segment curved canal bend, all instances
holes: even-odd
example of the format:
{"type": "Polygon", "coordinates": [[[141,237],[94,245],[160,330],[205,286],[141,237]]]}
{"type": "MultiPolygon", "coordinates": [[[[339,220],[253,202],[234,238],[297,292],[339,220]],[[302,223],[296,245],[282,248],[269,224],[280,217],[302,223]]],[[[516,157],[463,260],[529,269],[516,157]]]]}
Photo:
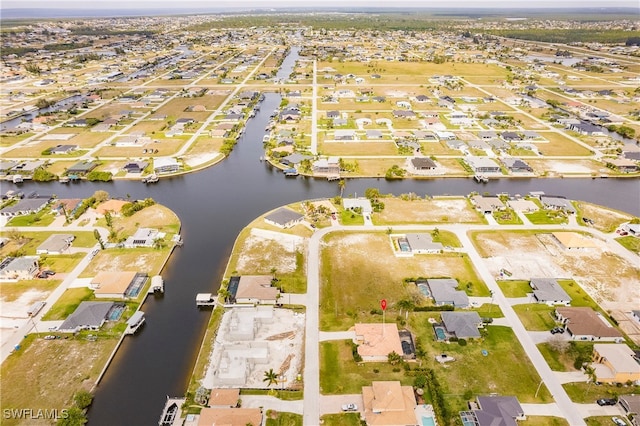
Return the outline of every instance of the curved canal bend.
{"type": "MultiPolygon", "coordinates": [[[[117,181],[109,183],[81,183],[68,185],[25,183],[22,190],[56,194],[60,197],[86,197],[101,188],[115,197],[152,198],[176,212],[182,221],[183,247],[175,251],[162,274],[165,280],[165,296],[156,298],[150,297],[143,306],[147,323],[136,336],[126,338],[96,391],[96,396],[89,412],[90,425],[156,425],[167,396],[184,395],[211,312],[198,310],[195,305],[196,292],[216,292],[233,244],[240,231],[256,217],[279,206],[307,199],[330,197],[340,194],[336,182],[299,177],[292,180],[259,159],[262,154],[262,137],[271,112],[277,108],[281,99],[278,94],[267,94],[259,112],[248,124],[245,134],[229,157],[216,166],[192,174],[161,180],[158,184],[146,186],[137,181],[117,181]]],[[[517,194],[538,191],[596,203],[640,215],[640,191],[637,179],[549,179],[497,180],[485,185],[476,184],[472,179],[448,179],[387,181],[383,179],[358,179],[347,181],[344,195],[363,194],[367,187],[377,187],[383,193],[399,194],[413,192],[419,195],[466,195],[473,191],[517,194]]],[[[293,49],[282,65],[282,76],[288,76],[298,51],[293,49]]]]}

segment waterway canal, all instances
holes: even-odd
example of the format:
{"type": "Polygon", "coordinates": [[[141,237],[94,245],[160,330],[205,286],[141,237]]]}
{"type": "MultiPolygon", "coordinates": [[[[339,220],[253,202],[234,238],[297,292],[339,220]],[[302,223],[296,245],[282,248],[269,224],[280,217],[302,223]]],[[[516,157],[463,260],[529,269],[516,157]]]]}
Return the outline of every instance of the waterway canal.
{"type": "MultiPolygon", "coordinates": [[[[165,295],[158,298],[150,297],[142,308],[146,315],[146,324],[138,334],[125,340],[97,390],[95,399],[89,413],[90,425],[149,425],[157,423],[167,395],[183,395],[211,312],[198,310],[195,305],[196,292],[216,292],[230,251],[237,235],[254,218],[281,205],[312,198],[331,197],[339,194],[338,183],[301,177],[288,178],[259,159],[262,154],[262,139],[269,116],[280,103],[280,95],[267,94],[259,112],[248,124],[244,135],[230,156],[218,165],[196,173],[162,180],[158,184],[146,186],[138,181],[119,181],[108,183],[48,184],[26,183],[22,186],[25,192],[36,190],[41,193],[54,193],[61,197],[86,197],[101,188],[115,197],[152,198],[176,212],[182,221],[183,247],[175,251],[163,274],[165,281],[165,295]]],[[[404,180],[359,179],[347,181],[344,195],[363,194],[367,187],[378,187],[382,193],[398,194],[412,192],[421,195],[466,195],[473,191],[518,194],[538,191],[601,204],[640,215],[640,190],[636,179],[548,179],[498,180],[482,186],[469,179],[404,180]]],[[[292,49],[282,68],[292,67],[297,55],[297,49],[292,49]]],[[[283,69],[281,76],[288,76],[292,69],[283,69]]]]}

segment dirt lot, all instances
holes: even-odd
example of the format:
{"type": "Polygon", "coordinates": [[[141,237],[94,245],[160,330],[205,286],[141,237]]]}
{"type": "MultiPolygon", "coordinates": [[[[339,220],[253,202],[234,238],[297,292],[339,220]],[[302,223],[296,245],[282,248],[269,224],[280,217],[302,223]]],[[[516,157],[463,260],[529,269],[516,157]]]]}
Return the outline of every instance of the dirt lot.
{"type": "Polygon", "coordinates": [[[581,212],[582,216],[590,219],[594,221],[593,227],[604,232],[612,232],[622,223],[630,221],[634,217],[626,213],[617,211],[597,205],[584,202],[579,202],[577,205],[581,212]]]}
{"type": "Polygon", "coordinates": [[[633,265],[608,250],[604,242],[592,239],[597,244],[597,248],[573,250],[569,251],[560,246],[549,233],[516,232],[503,232],[499,233],[475,233],[475,241],[490,270],[497,276],[501,267],[513,273],[511,279],[522,279],[527,280],[533,277],[572,278],[577,282],[605,309],[635,309],[632,302],[640,299],[640,284],[638,265],[633,265]]]}
{"type": "Polygon", "coordinates": [[[296,270],[296,251],[305,251],[304,246],[305,242],[304,238],[298,236],[276,232],[256,228],[252,228],[249,236],[242,244],[240,252],[241,253],[237,264],[237,271],[241,274],[270,274],[271,268],[275,268],[280,273],[292,272],[296,270]]]}
{"type": "Polygon", "coordinates": [[[422,199],[410,201],[405,201],[398,198],[386,198],[382,201],[385,203],[385,209],[380,213],[376,213],[376,218],[381,224],[426,223],[447,223],[454,220],[460,223],[482,223],[482,220],[477,213],[470,205],[466,199],[460,198],[444,198],[422,199]]]}

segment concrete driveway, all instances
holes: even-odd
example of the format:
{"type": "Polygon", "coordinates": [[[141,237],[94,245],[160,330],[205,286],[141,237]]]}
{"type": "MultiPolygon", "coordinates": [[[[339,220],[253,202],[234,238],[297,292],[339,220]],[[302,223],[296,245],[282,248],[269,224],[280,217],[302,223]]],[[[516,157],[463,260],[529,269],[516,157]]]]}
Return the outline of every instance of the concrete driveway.
{"type": "Polygon", "coordinates": [[[358,410],[357,411],[362,414],[363,410],[363,399],[361,394],[349,394],[345,395],[340,395],[324,396],[324,395],[320,397],[320,415],[338,413],[342,413],[342,405],[349,404],[353,403],[357,405],[358,410]]]}

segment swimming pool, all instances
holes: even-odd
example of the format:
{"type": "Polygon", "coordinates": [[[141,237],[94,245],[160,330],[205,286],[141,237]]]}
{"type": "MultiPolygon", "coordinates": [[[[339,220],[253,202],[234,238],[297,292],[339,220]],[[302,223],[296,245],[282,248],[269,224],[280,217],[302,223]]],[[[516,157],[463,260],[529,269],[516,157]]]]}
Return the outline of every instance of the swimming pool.
{"type": "Polygon", "coordinates": [[[110,321],[115,321],[119,320],[121,316],[125,309],[125,305],[116,304],[109,311],[107,315],[107,319],[110,321]]]}
{"type": "Polygon", "coordinates": [[[401,238],[397,240],[401,251],[404,252],[410,252],[411,250],[410,246],[407,240],[403,238],[401,238]]]}
{"type": "Polygon", "coordinates": [[[440,327],[434,327],[435,332],[437,340],[446,340],[446,335],[444,329],[440,327]]]}
{"type": "Polygon", "coordinates": [[[433,417],[422,416],[422,426],[435,426],[435,422],[433,418],[433,417]]]}
{"type": "Polygon", "coordinates": [[[134,278],[125,292],[126,297],[132,298],[137,297],[147,280],[148,276],[145,274],[137,273],[134,278]]]}
{"type": "Polygon", "coordinates": [[[429,297],[430,295],[430,293],[429,288],[427,284],[417,284],[417,286],[419,290],[424,296],[429,297]]]}

